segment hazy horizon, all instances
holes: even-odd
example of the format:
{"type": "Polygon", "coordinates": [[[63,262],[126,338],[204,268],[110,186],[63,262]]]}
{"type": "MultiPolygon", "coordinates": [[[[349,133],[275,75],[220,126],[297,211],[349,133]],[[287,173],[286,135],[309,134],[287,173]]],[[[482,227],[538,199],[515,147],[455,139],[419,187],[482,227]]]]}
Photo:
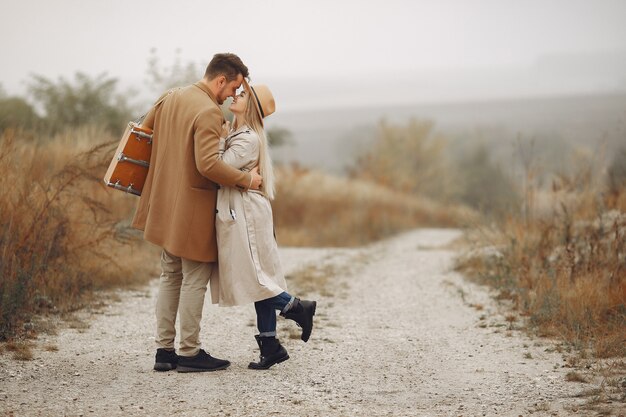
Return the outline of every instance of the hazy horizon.
{"type": "MultiPolygon", "coordinates": [[[[395,106],[484,102],[575,95],[626,93],[626,50],[610,54],[558,54],[542,57],[532,66],[515,68],[461,69],[442,71],[430,71],[395,73],[391,75],[397,88],[391,89],[379,81],[389,78],[389,74],[343,78],[320,77],[282,78],[269,76],[255,81],[270,86],[276,98],[278,111],[290,113],[324,109],[367,108],[395,106]],[[583,62],[595,55],[594,68],[585,67],[581,70],[565,70],[570,62],[583,62]]],[[[140,107],[146,106],[153,100],[155,93],[146,83],[147,77],[133,80],[107,73],[107,76],[118,79],[118,91],[124,93],[132,90],[136,93],[131,95],[131,102],[140,107]]],[[[25,83],[28,77],[18,87],[0,84],[8,95],[28,96],[25,83]]],[[[66,76],[66,80],[72,81],[73,76],[66,76]]],[[[93,77],[100,74],[87,74],[93,77]]]]}
{"type": "Polygon", "coordinates": [[[141,105],[150,102],[155,94],[144,83],[150,51],[155,47],[162,66],[172,66],[178,53],[182,64],[193,63],[198,67],[198,79],[213,53],[227,51],[238,53],[250,69],[253,82],[270,84],[277,100],[278,111],[290,112],[311,109],[462,101],[586,93],[626,91],[626,3],[618,0],[556,0],[550,1],[479,0],[470,3],[451,0],[413,2],[400,0],[366,3],[354,0],[338,2],[323,1],[307,4],[278,0],[262,3],[245,0],[232,7],[225,7],[220,3],[195,0],[182,0],[175,5],[163,0],[110,1],[105,3],[64,0],[53,2],[23,0],[19,2],[5,2],[0,20],[0,45],[6,57],[0,72],[0,84],[9,95],[25,95],[25,83],[31,74],[38,74],[53,80],[63,77],[70,80],[77,71],[93,76],[105,73],[119,80],[120,90],[136,89],[136,102],[141,105]]]}
{"type": "Polygon", "coordinates": [[[514,151],[519,141],[528,144],[533,142],[549,164],[558,164],[570,156],[572,150],[595,153],[603,149],[603,157],[609,157],[626,143],[626,97],[626,93],[585,94],[556,97],[531,98],[458,103],[417,104],[398,107],[384,106],[368,108],[323,109],[289,113],[277,113],[268,118],[266,126],[287,129],[292,135],[292,143],[273,149],[273,154],[278,161],[343,174],[348,167],[353,165],[361,151],[368,149],[377,136],[378,124],[383,120],[393,124],[405,125],[411,120],[433,123],[433,134],[445,138],[453,153],[466,152],[481,144],[489,146],[494,158],[508,169],[514,169],[514,151]]]}

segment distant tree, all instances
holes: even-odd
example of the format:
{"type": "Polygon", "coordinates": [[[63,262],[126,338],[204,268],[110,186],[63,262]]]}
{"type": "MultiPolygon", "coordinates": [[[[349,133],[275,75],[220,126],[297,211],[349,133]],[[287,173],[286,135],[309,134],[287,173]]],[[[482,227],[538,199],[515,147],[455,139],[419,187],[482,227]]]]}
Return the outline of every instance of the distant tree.
{"type": "Polygon", "coordinates": [[[9,97],[1,84],[0,85],[0,134],[7,128],[20,128],[33,129],[37,124],[39,119],[31,105],[24,99],[17,97],[9,97]]]}
{"type": "Polygon", "coordinates": [[[447,183],[450,178],[446,168],[445,153],[445,140],[434,132],[434,123],[427,121],[420,121],[413,119],[406,125],[396,125],[388,123],[384,120],[380,122],[377,135],[372,146],[358,157],[355,165],[352,171],[352,175],[364,179],[373,181],[400,191],[419,194],[441,199],[447,198],[451,189],[447,183]]]}
{"type": "Polygon", "coordinates": [[[125,96],[116,92],[118,79],[108,77],[105,72],[93,78],[83,73],[77,72],[72,83],[61,77],[56,83],[40,75],[34,75],[29,86],[29,91],[36,103],[40,105],[44,112],[43,120],[47,129],[51,132],[55,132],[67,127],[75,127],[88,124],[98,124],[113,132],[118,132],[123,129],[132,112],[125,96]]]}
{"type": "Polygon", "coordinates": [[[270,147],[277,147],[293,143],[293,137],[292,132],[285,128],[279,127],[274,127],[266,130],[266,134],[267,132],[267,137],[270,147]]]}
{"type": "Polygon", "coordinates": [[[15,128],[34,129],[39,127],[40,119],[30,104],[22,98],[18,97],[12,97],[0,96],[0,133],[9,128],[15,128]]]}
{"type": "Polygon", "coordinates": [[[202,78],[204,74],[204,70],[200,65],[193,62],[182,63],[181,58],[181,49],[176,49],[174,63],[170,66],[163,66],[159,58],[158,53],[156,48],[152,48],[148,59],[146,72],[147,78],[145,82],[149,89],[157,96],[169,89],[193,83],[202,78]]]}
{"type": "Polygon", "coordinates": [[[622,190],[626,189],[626,148],[622,148],[615,153],[608,169],[608,184],[611,191],[615,191],[622,190]]]}
{"type": "Polygon", "coordinates": [[[485,145],[477,145],[469,154],[462,156],[456,164],[457,192],[460,200],[470,206],[491,215],[502,215],[519,206],[520,198],[514,183],[500,168],[491,161],[489,150],[485,145]]]}

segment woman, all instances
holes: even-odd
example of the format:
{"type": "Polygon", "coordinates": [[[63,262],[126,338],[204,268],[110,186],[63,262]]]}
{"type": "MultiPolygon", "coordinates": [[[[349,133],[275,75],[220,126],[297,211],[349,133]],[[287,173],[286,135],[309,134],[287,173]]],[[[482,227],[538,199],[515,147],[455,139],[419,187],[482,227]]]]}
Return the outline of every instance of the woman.
{"type": "Polygon", "coordinates": [[[255,336],[261,352],[259,362],[251,362],[248,367],[252,369],[266,369],[289,358],[288,353],[276,337],[276,309],[284,317],[295,321],[302,329],[301,339],[306,342],[310,338],[316,306],[316,301],[300,300],[287,293],[287,288],[280,262],[278,250],[274,235],[271,205],[269,201],[273,199],[275,191],[272,164],[262,120],[275,111],[274,99],[269,89],[263,85],[252,87],[244,80],[244,89],[234,100],[229,109],[235,116],[233,128],[220,145],[220,154],[225,163],[247,172],[258,165],[264,184],[261,191],[250,190],[245,192],[229,187],[222,187],[218,190],[216,224],[220,275],[219,304],[224,307],[254,302],[256,311],[259,334],[255,336]]]}

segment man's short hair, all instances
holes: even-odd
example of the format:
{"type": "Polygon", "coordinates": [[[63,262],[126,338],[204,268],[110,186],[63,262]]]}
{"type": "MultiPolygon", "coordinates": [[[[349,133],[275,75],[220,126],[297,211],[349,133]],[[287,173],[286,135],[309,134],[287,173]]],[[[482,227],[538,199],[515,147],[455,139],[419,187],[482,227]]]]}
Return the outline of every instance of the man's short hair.
{"type": "Polygon", "coordinates": [[[211,80],[221,75],[224,75],[228,81],[234,81],[240,73],[246,79],[249,75],[248,68],[243,63],[241,59],[237,55],[230,53],[219,53],[214,55],[207,67],[205,73],[205,78],[211,80]]]}

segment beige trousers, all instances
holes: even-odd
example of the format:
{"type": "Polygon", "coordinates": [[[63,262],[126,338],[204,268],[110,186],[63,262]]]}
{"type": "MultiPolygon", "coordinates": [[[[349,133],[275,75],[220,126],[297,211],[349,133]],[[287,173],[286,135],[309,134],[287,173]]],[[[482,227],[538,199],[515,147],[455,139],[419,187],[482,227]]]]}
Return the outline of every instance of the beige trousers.
{"type": "Polygon", "coordinates": [[[161,256],[162,275],[161,273],[156,309],[156,320],[157,328],[156,343],[158,348],[174,349],[174,342],[176,334],[175,326],[177,313],[180,313],[179,320],[180,328],[179,349],[178,354],[182,356],[193,356],[197,354],[201,346],[199,337],[200,325],[207,286],[216,267],[216,263],[199,262],[177,257],[163,250],[161,256]]]}

